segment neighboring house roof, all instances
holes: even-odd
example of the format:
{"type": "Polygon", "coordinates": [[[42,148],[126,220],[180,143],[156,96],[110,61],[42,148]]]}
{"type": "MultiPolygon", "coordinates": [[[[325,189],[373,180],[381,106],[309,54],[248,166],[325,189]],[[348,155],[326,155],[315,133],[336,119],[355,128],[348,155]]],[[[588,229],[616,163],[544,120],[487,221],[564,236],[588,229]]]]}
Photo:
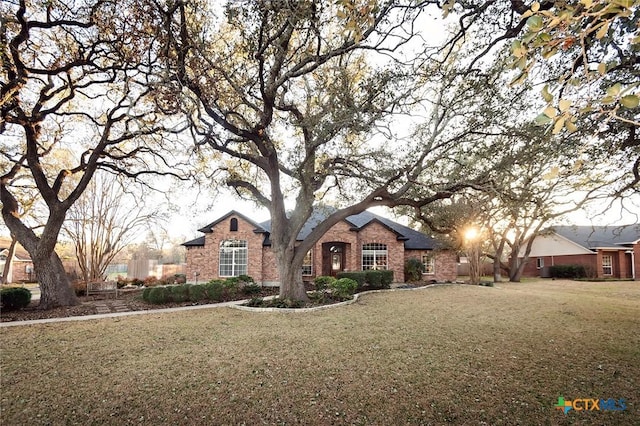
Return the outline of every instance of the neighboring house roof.
{"type": "MultiPolygon", "coordinates": [[[[26,250],[18,243],[16,246],[14,256],[14,261],[19,261],[30,262],[31,260],[30,256],[26,250]]],[[[0,237],[0,253],[7,254],[11,244],[11,238],[5,237],[0,237]]]]}
{"type": "MultiPolygon", "coordinates": [[[[422,233],[384,217],[375,214],[368,211],[363,212],[346,218],[347,223],[351,224],[354,231],[358,231],[373,223],[377,222],[388,229],[395,234],[397,239],[404,242],[405,249],[410,250],[429,250],[441,248],[441,244],[435,239],[422,233]]],[[[215,221],[199,230],[201,232],[210,233],[215,225],[232,215],[235,214],[252,224],[255,228],[254,232],[259,233],[265,233],[264,245],[271,245],[269,235],[271,228],[271,219],[261,223],[255,222],[243,215],[235,211],[231,211],[215,221]]],[[[318,224],[336,210],[333,207],[321,206],[316,208],[299,233],[297,239],[300,241],[306,238],[318,224]]],[[[203,236],[196,239],[183,243],[184,246],[203,246],[205,242],[203,236]]]]}
{"type": "Polygon", "coordinates": [[[590,250],[605,249],[624,249],[640,241],[640,224],[635,225],[613,226],[555,226],[549,229],[559,235],[581,246],[590,250]]]}

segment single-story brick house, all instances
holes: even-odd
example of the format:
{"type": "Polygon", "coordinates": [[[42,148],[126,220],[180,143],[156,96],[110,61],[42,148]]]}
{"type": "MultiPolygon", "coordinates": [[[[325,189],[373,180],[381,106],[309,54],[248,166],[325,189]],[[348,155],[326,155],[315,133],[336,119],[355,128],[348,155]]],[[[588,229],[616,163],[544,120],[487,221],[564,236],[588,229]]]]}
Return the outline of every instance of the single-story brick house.
{"type": "Polygon", "coordinates": [[[530,255],[530,259],[523,272],[523,276],[531,276],[550,277],[549,267],[555,265],[583,265],[587,272],[588,276],[600,278],[633,278],[639,281],[640,267],[640,224],[621,226],[557,226],[550,228],[535,238],[530,255]]]}
{"type": "MultiPolygon", "coordinates": [[[[372,269],[385,269],[394,270],[394,282],[404,282],[404,264],[408,258],[418,258],[425,266],[424,281],[452,281],[456,279],[456,252],[442,248],[438,241],[424,234],[373,213],[367,211],[349,217],[333,226],[314,246],[308,253],[303,266],[303,279],[311,281],[318,275],[335,275],[339,272],[372,269]]],[[[279,279],[275,259],[270,240],[271,221],[259,223],[236,211],[231,211],[213,222],[198,230],[205,235],[182,244],[187,248],[187,277],[190,282],[197,278],[200,282],[244,274],[251,276],[259,283],[266,286],[279,286],[279,279]]],[[[302,241],[325,216],[318,209],[309,220],[298,236],[298,240],[302,241]]]]}

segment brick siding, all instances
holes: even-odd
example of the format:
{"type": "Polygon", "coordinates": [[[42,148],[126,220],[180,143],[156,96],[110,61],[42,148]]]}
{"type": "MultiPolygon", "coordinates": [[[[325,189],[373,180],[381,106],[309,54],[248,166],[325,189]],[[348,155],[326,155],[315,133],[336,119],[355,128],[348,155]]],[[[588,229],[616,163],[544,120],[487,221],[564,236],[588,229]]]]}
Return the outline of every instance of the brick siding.
{"type": "MultiPolygon", "coordinates": [[[[537,268],[537,259],[542,258],[544,262],[544,268],[546,269],[554,265],[582,265],[586,268],[587,277],[598,278],[608,277],[617,278],[632,278],[631,259],[631,255],[621,251],[604,251],[600,250],[592,255],[587,254],[577,255],[550,256],[534,257],[530,258],[523,272],[523,276],[534,277],[540,277],[542,270],[537,268]],[[604,255],[610,255],[612,258],[612,275],[604,275],[602,260],[604,255]]],[[[637,265],[639,262],[636,254],[635,259],[637,265]]],[[[638,270],[636,265],[636,277],[638,270]]],[[[640,251],[637,247],[636,250],[640,251]]]]}
{"type": "Polygon", "coordinates": [[[405,261],[411,258],[415,258],[422,262],[422,255],[431,255],[435,256],[434,274],[423,274],[422,277],[423,281],[429,281],[433,280],[440,282],[455,281],[457,278],[457,256],[455,252],[451,250],[407,250],[404,257],[405,261]]]}
{"type": "MultiPolygon", "coordinates": [[[[275,255],[271,247],[263,246],[264,234],[254,233],[255,226],[236,215],[231,215],[214,226],[211,233],[205,233],[205,245],[187,247],[187,257],[186,272],[188,281],[194,281],[196,272],[198,272],[197,282],[205,282],[219,277],[219,245],[222,240],[233,238],[248,241],[248,260],[247,273],[259,283],[269,285],[277,284],[279,279],[275,255]],[[230,231],[230,221],[233,217],[238,220],[238,231],[230,231]]],[[[404,242],[397,239],[397,234],[375,220],[363,228],[359,232],[352,230],[352,225],[344,221],[335,225],[318,240],[312,250],[312,275],[302,277],[310,281],[323,274],[323,244],[344,243],[344,270],[357,271],[362,270],[362,245],[372,243],[387,244],[388,268],[394,271],[394,282],[404,282],[404,263],[407,257],[404,247],[404,242]]],[[[439,281],[456,280],[456,257],[453,251],[436,251],[436,272],[435,279],[439,281]]]]}

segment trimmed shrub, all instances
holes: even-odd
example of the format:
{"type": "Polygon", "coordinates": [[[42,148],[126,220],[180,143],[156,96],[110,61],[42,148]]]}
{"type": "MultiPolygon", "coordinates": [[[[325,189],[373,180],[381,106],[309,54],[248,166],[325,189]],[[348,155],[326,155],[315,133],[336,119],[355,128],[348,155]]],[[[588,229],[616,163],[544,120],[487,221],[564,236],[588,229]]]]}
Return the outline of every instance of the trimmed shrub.
{"type": "Polygon", "coordinates": [[[418,282],[422,280],[422,274],[424,271],[424,265],[419,259],[415,258],[410,258],[405,261],[404,269],[405,277],[405,282],[418,282]]]}
{"type": "Polygon", "coordinates": [[[302,308],[305,306],[304,302],[298,300],[294,300],[286,298],[285,299],[277,298],[266,300],[259,298],[252,298],[245,306],[272,308],[293,309],[302,308]]]}
{"type": "Polygon", "coordinates": [[[262,288],[259,284],[251,283],[253,284],[246,284],[246,285],[242,287],[242,293],[249,296],[261,294],[262,288]]]}
{"type": "Polygon", "coordinates": [[[319,276],[314,279],[314,282],[315,290],[321,292],[329,288],[336,280],[337,279],[331,276],[319,276]]]}
{"type": "Polygon", "coordinates": [[[251,284],[255,284],[255,280],[252,277],[245,274],[243,274],[234,278],[240,283],[251,284]]]}
{"type": "Polygon", "coordinates": [[[381,284],[382,282],[382,288],[386,289],[390,288],[392,283],[393,283],[394,274],[393,270],[381,270],[383,271],[378,271],[382,273],[381,284]]]}
{"type": "Polygon", "coordinates": [[[197,285],[192,285],[188,287],[188,296],[190,301],[194,302],[198,302],[203,300],[207,298],[207,295],[205,286],[200,284],[195,284],[197,285]]]}
{"type": "Polygon", "coordinates": [[[146,302],[150,303],[149,296],[149,294],[152,289],[151,287],[145,287],[143,290],[142,295],[142,299],[146,302]]]}
{"type": "Polygon", "coordinates": [[[366,270],[365,275],[366,282],[370,288],[375,289],[379,289],[383,288],[382,281],[382,271],[374,270],[366,270]]]}
{"type": "Polygon", "coordinates": [[[189,298],[188,294],[189,286],[187,285],[177,285],[168,287],[170,295],[170,299],[172,302],[179,303],[186,302],[189,298]]]}
{"type": "Polygon", "coordinates": [[[259,297],[256,297],[252,298],[247,302],[245,306],[254,307],[263,307],[264,303],[264,302],[263,298],[259,297]]]}
{"type": "Polygon", "coordinates": [[[351,271],[349,272],[341,272],[337,274],[337,279],[348,278],[354,280],[357,282],[358,286],[357,288],[361,288],[365,285],[366,281],[366,271],[351,271]]]}
{"type": "Polygon", "coordinates": [[[582,278],[587,277],[585,267],[582,265],[554,265],[549,268],[550,273],[551,277],[556,278],[582,278]]]}
{"type": "Polygon", "coordinates": [[[348,278],[340,278],[335,281],[331,286],[333,296],[337,298],[342,300],[346,300],[351,298],[358,287],[358,282],[352,279],[348,278]]]}
{"type": "Polygon", "coordinates": [[[10,287],[0,290],[0,305],[2,305],[2,308],[6,310],[17,310],[22,309],[29,305],[31,298],[31,292],[27,288],[17,287],[10,287]]]}
{"type": "Polygon", "coordinates": [[[165,287],[152,287],[148,295],[149,302],[155,304],[164,304],[169,302],[169,290],[165,287]]]}
{"type": "Polygon", "coordinates": [[[224,281],[223,288],[223,299],[228,300],[232,299],[236,297],[240,288],[240,282],[237,277],[232,277],[224,281]]]}
{"type": "Polygon", "coordinates": [[[206,293],[208,298],[213,301],[223,301],[224,297],[225,283],[221,280],[210,280],[205,286],[206,293]]]}

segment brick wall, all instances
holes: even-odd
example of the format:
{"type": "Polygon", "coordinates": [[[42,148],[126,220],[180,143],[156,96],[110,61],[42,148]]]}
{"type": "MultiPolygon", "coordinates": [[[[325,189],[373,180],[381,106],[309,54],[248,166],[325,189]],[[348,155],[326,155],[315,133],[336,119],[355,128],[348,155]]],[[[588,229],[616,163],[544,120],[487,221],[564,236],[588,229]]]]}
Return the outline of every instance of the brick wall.
{"type": "Polygon", "coordinates": [[[339,242],[345,243],[345,265],[343,265],[345,270],[361,270],[361,262],[357,257],[357,251],[354,247],[358,246],[358,236],[357,232],[351,230],[351,226],[347,222],[341,221],[327,231],[314,246],[313,272],[314,276],[318,276],[323,275],[323,267],[324,269],[322,246],[324,243],[339,242]]]}
{"type": "Polygon", "coordinates": [[[186,272],[188,281],[193,281],[195,277],[195,271],[199,273],[198,282],[205,282],[219,277],[219,252],[220,242],[226,239],[246,240],[248,255],[247,274],[252,277],[258,282],[263,282],[262,270],[263,272],[262,259],[263,244],[264,234],[253,233],[256,226],[235,215],[231,215],[214,226],[211,233],[205,234],[205,245],[202,247],[187,247],[187,261],[186,272]],[[238,231],[230,231],[230,222],[232,218],[238,219],[238,231]]]}
{"type": "Polygon", "coordinates": [[[407,250],[404,257],[405,261],[410,258],[415,258],[422,261],[422,256],[430,254],[435,256],[435,269],[434,274],[423,274],[423,281],[429,281],[434,280],[439,282],[454,281],[457,279],[457,256],[454,250],[407,250]]]}
{"type": "MultiPolygon", "coordinates": [[[[554,265],[584,265],[588,277],[603,277],[602,264],[602,253],[594,254],[590,255],[589,254],[575,255],[551,256],[543,256],[541,257],[544,261],[544,267],[547,268],[554,265]]],[[[541,270],[537,268],[537,260],[539,257],[531,257],[523,272],[523,276],[532,277],[537,277],[541,276],[541,270]]],[[[619,270],[616,266],[617,258],[617,253],[613,260],[614,266],[614,273],[619,270]]]]}
{"type": "MultiPolygon", "coordinates": [[[[279,276],[277,264],[274,252],[271,247],[262,247],[262,270],[261,274],[263,283],[272,284],[279,283],[279,276]]],[[[254,260],[250,258],[249,261],[251,262],[254,260]]]]}
{"type": "MultiPolygon", "coordinates": [[[[14,259],[12,263],[11,279],[12,283],[25,282],[36,282],[36,277],[34,272],[28,273],[27,269],[33,271],[33,266],[32,262],[28,261],[19,261],[14,259]]],[[[2,272],[0,269],[0,274],[2,272]]]]}
{"type": "MultiPolygon", "coordinates": [[[[254,233],[255,226],[236,215],[231,215],[214,226],[211,233],[205,234],[205,245],[200,247],[187,247],[187,257],[186,272],[188,281],[195,281],[195,271],[199,273],[198,282],[205,282],[219,277],[219,245],[221,240],[233,238],[248,241],[248,260],[247,273],[259,283],[270,285],[277,284],[279,280],[276,261],[272,248],[263,246],[264,235],[254,233]],[[238,220],[238,231],[230,231],[230,221],[233,217],[238,220]]],[[[343,220],[331,228],[313,247],[313,255],[312,276],[305,276],[304,280],[310,280],[323,274],[323,244],[335,242],[345,243],[344,249],[345,257],[344,270],[362,270],[362,245],[372,243],[387,244],[388,268],[394,271],[394,282],[404,282],[404,263],[406,258],[403,241],[398,241],[396,234],[377,221],[372,222],[358,232],[351,230],[352,226],[343,220]]],[[[434,279],[439,281],[456,280],[456,254],[449,251],[436,251],[436,274],[434,279]]]]}
{"type": "Polygon", "coordinates": [[[397,235],[379,222],[371,222],[368,226],[364,227],[358,234],[358,243],[356,247],[356,255],[358,270],[362,270],[362,246],[365,244],[378,243],[387,245],[387,260],[388,262],[387,269],[394,271],[394,282],[404,282],[404,261],[405,257],[404,242],[397,240],[397,235]]]}

